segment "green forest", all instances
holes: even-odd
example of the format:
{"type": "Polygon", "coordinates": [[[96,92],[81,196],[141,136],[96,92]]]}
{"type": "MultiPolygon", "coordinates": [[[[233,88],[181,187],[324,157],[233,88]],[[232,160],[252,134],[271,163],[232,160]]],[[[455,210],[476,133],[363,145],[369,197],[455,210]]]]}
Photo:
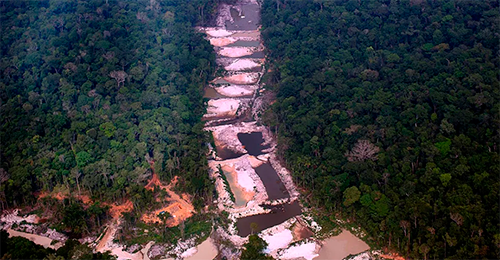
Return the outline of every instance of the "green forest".
{"type": "Polygon", "coordinates": [[[266,0],[262,6],[262,32],[269,62],[268,85],[277,93],[277,100],[263,118],[278,136],[279,151],[294,175],[295,181],[312,195],[313,205],[320,206],[331,215],[339,212],[350,221],[362,227],[376,244],[414,259],[476,259],[500,257],[499,198],[500,183],[499,132],[500,93],[499,86],[499,1],[413,0],[390,0],[274,1],[266,0]]]}
{"type": "Polygon", "coordinates": [[[152,192],[143,188],[154,170],[164,181],[179,175],[179,190],[194,195],[194,206],[200,208],[212,194],[213,186],[207,175],[207,162],[205,158],[207,135],[203,130],[201,118],[205,111],[203,88],[215,70],[215,55],[211,46],[194,27],[212,20],[218,0],[178,1],[134,1],[92,0],[86,1],[0,1],[1,50],[0,109],[1,130],[0,173],[0,199],[2,209],[35,205],[38,193],[64,189],[73,195],[86,194],[98,203],[91,208],[82,208],[81,203],[62,202],[68,207],[59,210],[59,220],[66,218],[66,227],[79,234],[89,231],[87,227],[100,226],[106,217],[105,209],[98,201],[117,202],[130,199],[138,213],[155,203],[152,192]]]}

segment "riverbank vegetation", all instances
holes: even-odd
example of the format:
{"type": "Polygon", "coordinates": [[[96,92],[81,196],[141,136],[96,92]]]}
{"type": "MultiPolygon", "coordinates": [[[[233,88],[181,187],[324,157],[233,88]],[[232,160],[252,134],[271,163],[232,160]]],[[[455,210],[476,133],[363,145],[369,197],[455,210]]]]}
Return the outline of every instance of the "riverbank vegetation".
{"type": "Polygon", "coordinates": [[[422,0],[396,1],[380,0],[358,1],[267,1],[263,5],[262,15],[263,37],[268,53],[270,85],[277,94],[277,101],[264,116],[264,120],[278,135],[279,151],[294,175],[295,181],[312,194],[312,200],[327,211],[339,213],[349,220],[359,224],[380,247],[387,247],[411,258],[454,258],[467,259],[499,257],[500,228],[498,203],[500,186],[499,131],[499,61],[498,30],[499,14],[497,1],[428,1],[422,0]]]}

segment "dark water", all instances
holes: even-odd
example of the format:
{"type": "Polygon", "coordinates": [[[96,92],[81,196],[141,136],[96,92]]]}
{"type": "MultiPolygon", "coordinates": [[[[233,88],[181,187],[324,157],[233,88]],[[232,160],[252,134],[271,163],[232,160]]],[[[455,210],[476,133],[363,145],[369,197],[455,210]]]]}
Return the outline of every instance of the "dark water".
{"type": "Polygon", "coordinates": [[[272,209],[274,213],[256,215],[247,217],[241,218],[237,220],[238,235],[243,237],[247,236],[253,232],[250,227],[251,223],[256,223],[258,227],[254,232],[255,233],[259,232],[270,227],[280,224],[289,219],[293,217],[301,214],[301,210],[300,206],[296,201],[291,204],[286,204],[274,206],[272,209]]]}
{"type": "Polygon", "coordinates": [[[240,157],[243,154],[238,153],[226,148],[216,147],[217,155],[218,156],[224,160],[228,159],[232,159],[240,157]]]}
{"type": "Polygon", "coordinates": [[[262,150],[266,149],[270,147],[269,145],[263,146],[262,144],[264,141],[263,137],[261,132],[254,132],[250,133],[238,133],[238,138],[250,155],[252,155],[256,156],[262,154],[262,150]]]}
{"type": "Polygon", "coordinates": [[[242,14],[243,18],[239,16],[239,12],[235,9],[231,8],[230,12],[233,19],[235,23],[226,22],[226,30],[254,30],[258,29],[258,25],[260,21],[260,10],[259,5],[255,4],[246,4],[241,6],[242,14]]]}
{"type": "Polygon", "coordinates": [[[218,84],[231,84],[231,83],[223,79],[218,79],[213,83],[218,84]]]}
{"type": "Polygon", "coordinates": [[[256,172],[262,181],[265,187],[270,200],[285,198],[290,198],[289,194],[275,170],[269,163],[265,163],[255,169],[256,172]]]}
{"type": "Polygon", "coordinates": [[[265,58],[265,56],[264,52],[260,51],[258,52],[256,52],[249,55],[244,56],[241,58],[265,58]]]}
{"type": "Polygon", "coordinates": [[[245,41],[239,40],[226,46],[224,47],[256,47],[260,46],[260,41],[245,41]]]}

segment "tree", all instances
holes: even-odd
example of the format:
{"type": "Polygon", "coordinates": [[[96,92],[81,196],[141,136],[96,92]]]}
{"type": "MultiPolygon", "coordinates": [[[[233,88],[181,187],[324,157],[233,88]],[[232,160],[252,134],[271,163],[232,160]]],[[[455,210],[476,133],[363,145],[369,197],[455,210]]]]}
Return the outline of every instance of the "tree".
{"type": "Polygon", "coordinates": [[[355,186],[354,186],[347,188],[344,192],[344,200],[343,204],[347,207],[359,200],[361,193],[357,187],[355,186]]]}
{"type": "Polygon", "coordinates": [[[249,241],[245,244],[243,245],[244,249],[242,252],[241,257],[240,259],[244,260],[267,259],[272,259],[272,257],[268,256],[262,252],[267,247],[267,243],[261,238],[257,235],[253,234],[249,236],[249,241]]]}
{"type": "Polygon", "coordinates": [[[119,88],[121,83],[123,87],[123,84],[128,76],[128,74],[124,71],[113,71],[111,72],[110,73],[110,77],[116,80],[117,84],[117,88],[119,88]]]}
{"type": "Polygon", "coordinates": [[[371,160],[374,161],[378,159],[378,155],[377,155],[380,150],[381,149],[374,145],[368,140],[358,140],[358,141],[354,146],[351,151],[351,152],[346,153],[345,157],[346,156],[348,160],[352,162],[359,161],[371,160]]]}

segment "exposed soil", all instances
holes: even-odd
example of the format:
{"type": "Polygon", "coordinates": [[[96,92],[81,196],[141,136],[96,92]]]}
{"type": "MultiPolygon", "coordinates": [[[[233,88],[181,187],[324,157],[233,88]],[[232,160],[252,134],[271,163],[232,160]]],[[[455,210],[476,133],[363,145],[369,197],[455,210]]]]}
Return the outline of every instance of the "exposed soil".
{"type": "MultiPolygon", "coordinates": [[[[46,197],[48,197],[56,199],[60,201],[70,197],[69,192],[70,191],[64,191],[66,192],[61,191],[57,192],[49,192],[43,191],[39,193],[38,198],[38,199],[42,199],[46,197]]],[[[84,204],[89,205],[93,203],[93,201],[90,197],[90,196],[83,194],[79,195],[73,195],[76,199],[81,200],[84,204]]]]}
{"type": "MultiPolygon", "coordinates": [[[[236,203],[237,206],[245,206],[247,202],[248,202],[254,198],[255,192],[253,191],[253,187],[249,191],[248,187],[243,187],[239,182],[241,178],[236,170],[234,166],[224,165],[223,167],[222,165],[222,170],[226,173],[230,174],[232,178],[228,178],[229,183],[234,194],[238,202],[238,199],[242,201],[241,203],[236,203]]],[[[249,181],[252,182],[250,186],[255,186],[250,178],[249,181]]],[[[248,183],[246,186],[249,186],[248,183]]],[[[239,174],[243,174],[245,173],[241,173],[239,174]]]]}
{"type": "Polygon", "coordinates": [[[189,196],[186,194],[181,194],[181,196],[171,190],[176,185],[178,181],[178,177],[176,175],[169,185],[163,185],[159,179],[157,174],[153,172],[153,177],[145,187],[147,189],[154,190],[154,187],[157,186],[161,189],[165,190],[169,196],[166,200],[170,203],[163,207],[152,212],[145,213],[141,218],[144,222],[149,223],[163,223],[159,216],[160,212],[167,212],[172,216],[166,220],[165,225],[169,227],[173,227],[178,225],[185,220],[190,217],[195,213],[194,207],[189,200],[189,196]]]}
{"type": "Polygon", "coordinates": [[[293,241],[299,241],[310,237],[313,236],[313,232],[306,226],[302,225],[298,220],[293,227],[292,231],[293,235],[293,241]]]}
{"type": "Polygon", "coordinates": [[[229,76],[224,77],[224,80],[230,83],[235,84],[239,84],[243,85],[248,84],[255,84],[258,82],[259,78],[259,73],[239,73],[241,74],[237,74],[229,76]]]}

